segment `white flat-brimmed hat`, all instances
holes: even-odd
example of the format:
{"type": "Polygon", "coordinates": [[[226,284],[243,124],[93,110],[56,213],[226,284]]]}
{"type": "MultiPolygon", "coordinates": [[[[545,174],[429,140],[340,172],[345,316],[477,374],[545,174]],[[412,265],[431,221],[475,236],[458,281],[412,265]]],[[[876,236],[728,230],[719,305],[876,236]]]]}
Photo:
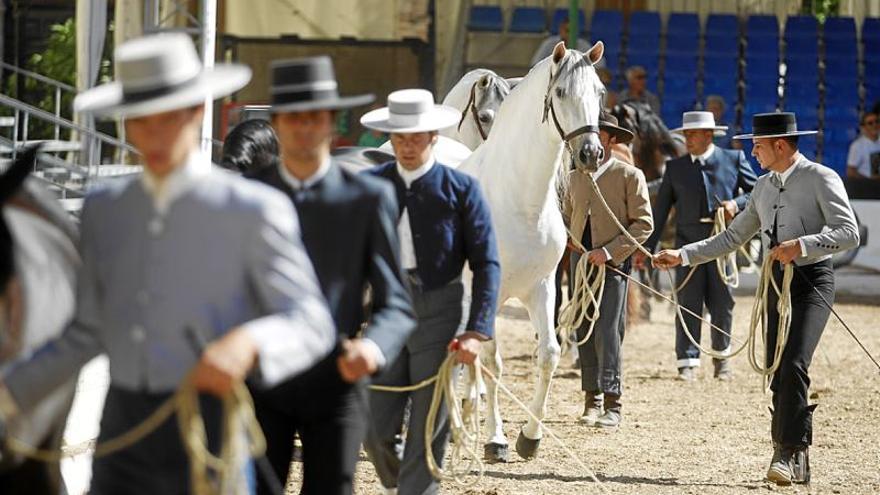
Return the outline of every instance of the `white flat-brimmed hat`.
{"type": "Polygon", "coordinates": [[[204,69],[190,37],[182,33],[172,33],[146,36],[126,42],[115,49],[116,78],[113,82],[95,87],[80,94],[74,99],[74,111],[87,112],[104,117],[135,117],[154,114],[198,105],[208,98],[215,99],[228,95],[246,85],[252,76],[249,67],[237,64],[219,64],[209,69],[204,69]]]}
{"type": "Polygon", "coordinates": [[[435,104],[434,98],[431,92],[423,89],[406,89],[393,92],[387,98],[388,106],[369,112],[361,117],[360,123],[368,128],[390,133],[414,133],[436,131],[457,125],[461,117],[461,113],[456,109],[450,106],[435,104]]]}
{"type": "Polygon", "coordinates": [[[689,111],[683,113],[682,120],[682,126],[678,128],[671,130],[671,132],[683,132],[687,130],[713,130],[717,134],[725,134],[729,127],[725,126],[716,125],[713,112],[704,111],[689,111]]]}

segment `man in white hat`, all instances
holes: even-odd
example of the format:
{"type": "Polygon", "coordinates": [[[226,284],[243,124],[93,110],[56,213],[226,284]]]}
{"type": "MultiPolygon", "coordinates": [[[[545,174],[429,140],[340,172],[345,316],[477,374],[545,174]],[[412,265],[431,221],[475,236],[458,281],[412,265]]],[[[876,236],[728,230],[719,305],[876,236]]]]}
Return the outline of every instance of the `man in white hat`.
{"type": "MultiPolygon", "coordinates": [[[[83,262],[79,275],[76,316],[63,334],[5,373],[0,408],[6,418],[17,408],[25,410],[75,373],[91,358],[106,352],[110,365],[110,385],[101,421],[99,444],[131,430],[168,399],[189,375],[199,390],[222,397],[254,369],[258,380],[269,387],[298,374],[326,356],[336,340],[333,324],[300,238],[297,218],[289,200],[276,190],[211,168],[210,157],[201,155],[198,144],[205,98],[225,96],[245,85],[251,76],[247,67],[221,64],[210,70],[203,69],[189,36],[177,34],[150,36],[130,41],[116,48],[117,81],[84,92],[74,101],[75,111],[125,118],[126,135],[143,158],[144,174],[139,178],[111,183],[88,194],[81,216],[81,250],[83,262]]],[[[190,492],[189,465],[176,420],[172,417],[144,439],[116,453],[94,460],[90,493],[180,494],[190,492]]],[[[210,446],[217,451],[221,413],[218,400],[205,397],[202,402],[210,446]]]]}
{"type": "MultiPolygon", "coordinates": [[[[366,113],[360,121],[364,126],[389,133],[397,160],[381,166],[371,172],[390,181],[395,187],[401,214],[398,227],[401,246],[401,263],[417,317],[417,328],[407,341],[401,354],[376,380],[377,384],[395,386],[411,385],[434,376],[450,350],[456,350],[459,362],[472,363],[479,353],[481,342],[492,338],[500,278],[500,263],[489,209],[476,179],[436,162],[433,153],[439,130],[456,125],[461,114],[453,108],[435,104],[432,94],[427,90],[410,89],[393,92],[388,98],[388,107],[366,113]],[[460,277],[466,261],[473,273],[470,310],[463,334],[456,336],[462,321],[463,284],[460,277]]],[[[381,482],[388,492],[411,495],[437,493],[440,482],[431,476],[426,464],[424,439],[427,415],[433,392],[431,387],[410,393],[372,392],[371,398],[372,423],[365,446],[375,466],[381,482]],[[405,447],[402,459],[397,455],[395,437],[401,429],[408,397],[411,404],[405,447]]],[[[437,462],[442,465],[449,429],[446,409],[442,406],[437,418],[432,449],[437,462]]]]}
{"type": "MultiPolygon", "coordinates": [[[[272,62],[271,108],[272,124],[279,136],[282,160],[253,177],[286,193],[295,206],[302,228],[303,240],[336,324],[339,342],[333,353],[303,374],[276,388],[254,394],[257,416],[267,436],[267,456],[280,480],[286,480],[291,462],[294,433],[299,433],[303,447],[303,479],[301,494],[342,495],[352,494],[356,463],[368,428],[367,379],[395,359],[415,326],[412,307],[400,271],[397,232],[398,207],[393,187],[386,180],[347,171],[329,155],[334,133],[335,111],[370,103],[374,95],[340,96],[331,58],[322,56],[272,62]],[[363,302],[367,286],[371,288],[369,315],[365,315],[363,302]]],[[[269,493],[269,487],[259,483],[258,493],[269,493]]]]}
{"type": "MultiPolygon", "coordinates": [[[[781,485],[810,482],[809,449],[812,439],[814,405],[809,405],[809,366],[831,312],[835,292],[834,272],[831,261],[832,255],[859,246],[859,230],[841,178],[831,168],[808,160],[798,150],[798,137],[817,133],[809,130],[798,130],[795,114],[787,112],[755,114],[753,118],[753,134],[737,135],[733,139],[752,139],[754,155],[762,168],[769,171],[758,180],[745,209],[724,232],[702,241],[687,244],[680,249],[664,250],[655,256],[653,264],[665,268],[693,264],[702,264],[731,253],[760,233],[766,259],[772,260],[772,278],[781,287],[783,266],[794,263],[790,289],[791,300],[788,339],[770,383],[773,403],[771,429],[773,452],[766,479],[781,485]]],[[[766,302],[767,318],[766,366],[771,366],[777,346],[779,314],[777,293],[771,289],[766,302]]]]}
{"type": "MultiPolygon", "coordinates": [[[[742,151],[723,149],[713,144],[713,138],[716,133],[724,133],[728,127],[717,125],[711,112],[692,111],[683,113],[683,125],[672,132],[684,133],[688,154],[667,162],[654,210],[655,231],[644,246],[650,251],[656,249],[672,207],[676,208],[676,247],[708,238],[712,231],[716,209],[723,208],[725,217],[729,222],[739,210],[744,209],[756,180],[756,176],[742,151]]],[[[719,352],[729,352],[734,301],[731,289],[724,281],[714,265],[702,265],[696,268],[689,281],[681,290],[678,297],[681,305],[697,314],[703,314],[704,305],[708,309],[712,322],[726,333],[712,329],[711,336],[712,349],[719,352]]],[[[676,342],[675,346],[679,380],[690,381],[696,380],[696,368],[700,366],[700,351],[688,338],[680,321],[676,318],[676,342]]],[[[732,372],[728,360],[714,359],[714,377],[720,380],[730,380],[732,372]]],[[[686,312],[687,329],[698,343],[701,337],[701,321],[686,312]]],[[[676,276],[677,284],[682,283],[690,269],[678,269],[676,276]]],[[[645,266],[645,256],[639,252],[635,257],[636,266],[645,266]]]]}

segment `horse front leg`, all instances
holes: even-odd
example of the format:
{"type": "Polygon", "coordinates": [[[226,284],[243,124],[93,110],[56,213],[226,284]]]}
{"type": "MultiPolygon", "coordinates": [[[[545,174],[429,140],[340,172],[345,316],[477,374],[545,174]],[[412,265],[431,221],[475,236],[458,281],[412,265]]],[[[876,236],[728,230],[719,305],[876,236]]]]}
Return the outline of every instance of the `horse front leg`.
{"type": "MultiPolygon", "coordinates": [[[[561,350],[555,334],[553,323],[553,316],[555,297],[555,279],[552,274],[543,280],[533,292],[526,304],[530,315],[530,319],[538,334],[539,339],[537,353],[538,377],[535,393],[529,408],[532,414],[539,420],[543,420],[546,413],[551,381],[560,359],[561,350]]],[[[523,459],[530,459],[536,456],[543,435],[541,426],[535,418],[530,417],[522,429],[517,440],[516,447],[517,452],[523,459]]]]}
{"type": "MultiPolygon", "coordinates": [[[[486,419],[486,428],[488,436],[488,440],[484,447],[484,459],[490,463],[505,462],[509,461],[509,443],[504,433],[498,398],[498,386],[495,381],[489,380],[485,383],[488,415],[486,419]]],[[[497,342],[498,335],[496,331],[496,338],[483,344],[481,353],[485,358],[483,364],[498,380],[502,380],[503,365],[499,346],[497,342]]]]}

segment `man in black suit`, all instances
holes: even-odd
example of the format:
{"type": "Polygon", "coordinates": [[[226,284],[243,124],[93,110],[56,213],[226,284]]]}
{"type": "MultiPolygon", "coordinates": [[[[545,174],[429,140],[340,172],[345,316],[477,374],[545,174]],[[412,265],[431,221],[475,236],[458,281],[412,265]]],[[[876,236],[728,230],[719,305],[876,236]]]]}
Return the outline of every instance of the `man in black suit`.
{"type": "Polygon", "coordinates": [[[274,62],[272,66],[272,121],[280,142],[281,162],[258,173],[255,178],[288,193],[297,210],[306,248],[335,321],[340,339],[335,353],[303,375],[279,388],[255,396],[258,417],[266,434],[269,459],[282,482],[286,479],[291,459],[294,433],[298,432],[303,444],[303,494],[350,494],[360,445],[367,431],[369,412],[365,379],[395,360],[416,324],[410,298],[402,283],[396,225],[398,210],[393,188],[376,178],[350,173],[333,162],[330,155],[335,110],[366,104],[373,100],[373,95],[339,97],[331,59],[325,56],[274,62]],[[370,316],[362,337],[357,337],[365,320],[363,303],[366,286],[372,290],[370,316]]]}
{"type": "MultiPolygon", "coordinates": [[[[667,163],[654,209],[654,232],[645,244],[647,249],[653,251],[659,242],[672,206],[676,207],[676,247],[708,238],[712,232],[715,212],[722,208],[728,223],[738,211],[743,211],[756,181],[756,176],[742,151],[723,149],[713,144],[714,135],[726,131],[727,127],[717,125],[711,112],[691,111],[683,114],[683,126],[672,131],[684,133],[688,153],[667,163]]],[[[731,289],[722,278],[715,264],[707,264],[696,267],[688,282],[678,294],[682,306],[701,315],[705,304],[713,323],[727,334],[713,329],[711,333],[712,349],[720,353],[729,352],[734,301],[731,289]]],[[[688,338],[680,321],[676,318],[676,354],[679,380],[692,381],[696,379],[696,369],[700,364],[700,350],[688,338]]],[[[721,380],[730,380],[732,372],[727,359],[714,359],[714,377],[721,380]]],[[[687,328],[697,343],[701,340],[701,322],[691,314],[685,314],[687,328]]],[[[676,275],[676,284],[680,285],[691,269],[680,268],[676,275]]],[[[645,257],[638,251],[634,259],[636,266],[643,266],[645,257]]]]}

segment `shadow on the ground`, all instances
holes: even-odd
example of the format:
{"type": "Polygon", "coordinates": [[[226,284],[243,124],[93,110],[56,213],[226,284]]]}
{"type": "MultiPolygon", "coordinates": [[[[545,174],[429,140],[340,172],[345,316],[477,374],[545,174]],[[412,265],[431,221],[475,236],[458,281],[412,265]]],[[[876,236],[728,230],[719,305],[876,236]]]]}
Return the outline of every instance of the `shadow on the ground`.
{"type": "MultiPolygon", "coordinates": [[[[611,483],[627,485],[671,486],[690,487],[720,487],[733,488],[756,489],[761,487],[763,483],[757,482],[720,483],[713,482],[685,481],[672,477],[660,477],[654,478],[642,476],[632,476],[628,475],[612,476],[599,474],[595,477],[602,483],[611,483]]],[[[511,479],[521,481],[543,481],[550,480],[564,482],[595,482],[590,476],[573,476],[547,472],[519,473],[513,473],[487,470],[483,473],[486,477],[502,479],[511,479]]],[[[529,461],[519,461],[524,463],[529,461]]]]}

